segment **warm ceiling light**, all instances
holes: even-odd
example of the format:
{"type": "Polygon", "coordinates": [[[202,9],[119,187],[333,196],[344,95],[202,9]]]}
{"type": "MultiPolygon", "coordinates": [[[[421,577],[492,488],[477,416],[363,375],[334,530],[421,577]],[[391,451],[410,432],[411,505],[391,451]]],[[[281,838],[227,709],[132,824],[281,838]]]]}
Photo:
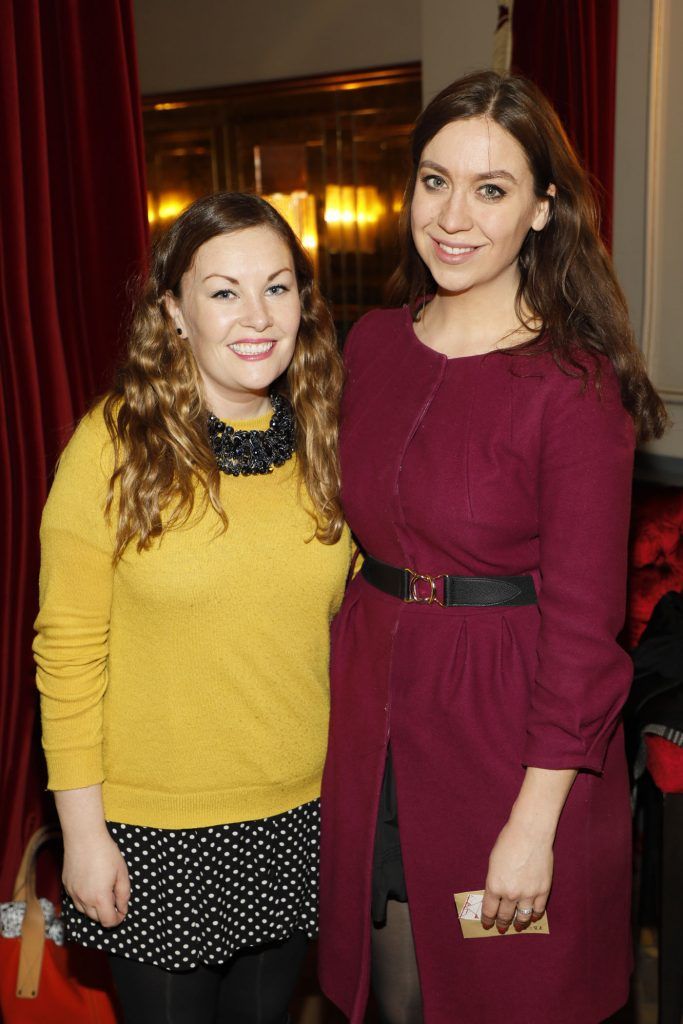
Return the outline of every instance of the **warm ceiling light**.
{"type": "Polygon", "coordinates": [[[160,220],[166,220],[177,217],[187,204],[173,197],[166,197],[159,201],[158,212],[160,220]]]}
{"type": "Polygon", "coordinates": [[[168,191],[161,193],[156,200],[153,193],[148,193],[148,223],[152,225],[174,219],[193,201],[193,197],[185,192],[168,191]]]}
{"type": "Polygon", "coordinates": [[[349,251],[357,248],[362,252],[370,253],[375,251],[376,243],[376,231],[378,222],[385,212],[378,190],[375,186],[328,185],[326,189],[324,218],[327,226],[327,247],[333,252],[342,250],[349,251]]]}
{"type": "Polygon", "coordinates": [[[263,196],[284,218],[292,228],[304,247],[315,256],[318,248],[318,238],[316,216],[315,197],[304,190],[296,190],[287,194],[278,192],[263,196]]]}

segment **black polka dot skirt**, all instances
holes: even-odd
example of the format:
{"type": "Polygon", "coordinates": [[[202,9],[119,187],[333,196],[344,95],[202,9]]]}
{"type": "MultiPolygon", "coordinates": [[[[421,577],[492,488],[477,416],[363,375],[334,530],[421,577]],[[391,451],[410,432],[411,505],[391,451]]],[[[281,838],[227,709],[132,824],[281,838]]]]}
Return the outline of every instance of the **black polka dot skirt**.
{"type": "Polygon", "coordinates": [[[285,940],[298,930],[312,937],[316,934],[320,817],[317,799],[271,818],[188,830],[166,830],[108,822],[109,832],[120,848],[130,875],[131,895],[127,917],[119,926],[107,929],[77,911],[67,894],[63,897],[63,913],[68,941],[173,970],[187,970],[199,964],[223,964],[241,950],[285,940]]]}

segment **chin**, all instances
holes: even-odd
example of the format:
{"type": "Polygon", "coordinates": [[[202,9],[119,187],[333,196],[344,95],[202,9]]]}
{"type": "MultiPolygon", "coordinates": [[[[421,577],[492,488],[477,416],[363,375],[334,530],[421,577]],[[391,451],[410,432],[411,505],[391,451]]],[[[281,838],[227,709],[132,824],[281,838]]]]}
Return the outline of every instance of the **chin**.
{"type": "Polygon", "coordinates": [[[442,274],[435,273],[432,269],[432,275],[439,291],[455,294],[467,291],[480,282],[468,275],[464,274],[442,274]]]}
{"type": "Polygon", "coordinates": [[[262,394],[267,393],[274,382],[278,378],[279,374],[268,373],[263,375],[246,378],[240,382],[241,386],[247,391],[253,392],[255,394],[262,394]]]}

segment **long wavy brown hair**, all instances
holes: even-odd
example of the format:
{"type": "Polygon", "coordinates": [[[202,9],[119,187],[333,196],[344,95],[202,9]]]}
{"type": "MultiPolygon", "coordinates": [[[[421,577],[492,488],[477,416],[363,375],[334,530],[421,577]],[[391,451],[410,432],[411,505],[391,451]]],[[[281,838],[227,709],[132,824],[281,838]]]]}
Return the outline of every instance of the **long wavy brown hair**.
{"type": "Polygon", "coordinates": [[[114,560],[118,561],[133,539],[139,552],[168,530],[187,521],[198,495],[215,510],[225,530],[229,519],[220,499],[220,472],[207,439],[207,411],[199,370],[187,341],[178,336],[163,299],[167,292],[180,295],[181,280],[200,246],[217,235],[260,226],[269,226],[290,249],[301,303],[301,319],[292,362],[272,388],[290,398],[297,425],[296,446],[300,478],[312,501],[316,537],[327,545],[337,542],[342,529],[337,439],[338,410],[344,372],[330,313],[314,279],[313,264],[288,224],[269,204],[257,196],[238,193],[219,193],[202,198],[187,208],[152,249],[150,264],[136,290],[127,354],[104,405],[104,417],[114,445],[115,463],[107,498],[107,513],[117,512],[114,560]]]}
{"type": "Polygon", "coordinates": [[[625,298],[617,281],[610,258],[600,238],[598,208],[591,184],[552,106],[536,86],[521,76],[484,71],[466,76],[448,86],[431,101],[416,122],[411,141],[412,171],[406,190],[400,228],[403,257],[388,286],[389,304],[409,303],[416,310],[437,290],[436,283],[418,254],[411,234],[410,213],[420,161],[425,146],[443,127],[456,120],[487,116],[512,135],[524,150],[533,175],[536,197],[546,198],[550,184],[555,186],[548,223],[541,231],[529,230],[518,257],[520,280],[515,307],[520,322],[540,333],[530,342],[503,351],[512,353],[549,351],[561,369],[586,381],[591,376],[599,383],[599,356],[608,356],[619,379],[622,401],[632,418],[640,441],[661,436],[667,424],[667,411],[648,378],[629,319],[625,298]]]}

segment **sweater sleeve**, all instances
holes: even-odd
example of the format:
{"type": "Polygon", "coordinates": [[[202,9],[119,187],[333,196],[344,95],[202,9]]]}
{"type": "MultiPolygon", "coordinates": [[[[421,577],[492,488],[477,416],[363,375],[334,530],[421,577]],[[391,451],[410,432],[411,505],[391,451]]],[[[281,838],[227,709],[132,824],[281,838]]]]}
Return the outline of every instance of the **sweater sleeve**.
{"type": "Polygon", "coordinates": [[[630,500],[634,443],[633,424],[622,406],[615,376],[607,363],[599,395],[593,383],[583,392],[577,381],[566,377],[548,402],[542,425],[539,509],[541,591],[539,596],[540,624],[537,673],[532,692],[524,760],[525,765],[554,769],[571,768],[601,772],[607,747],[632,679],[631,660],[615,641],[624,621],[630,500]]]}
{"type": "Polygon", "coordinates": [[[99,408],[82,421],[63,454],[42,516],[41,531],[40,609],[35,625],[34,655],[37,667],[37,684],[41,697],[42,737],[48,768],[48,789],[56,790],[79,788],[102,782],[102,710],[107,681],[108,640],[113,576],[111,534],[103,511],[110,470],[111,448],[99,408]]]}

